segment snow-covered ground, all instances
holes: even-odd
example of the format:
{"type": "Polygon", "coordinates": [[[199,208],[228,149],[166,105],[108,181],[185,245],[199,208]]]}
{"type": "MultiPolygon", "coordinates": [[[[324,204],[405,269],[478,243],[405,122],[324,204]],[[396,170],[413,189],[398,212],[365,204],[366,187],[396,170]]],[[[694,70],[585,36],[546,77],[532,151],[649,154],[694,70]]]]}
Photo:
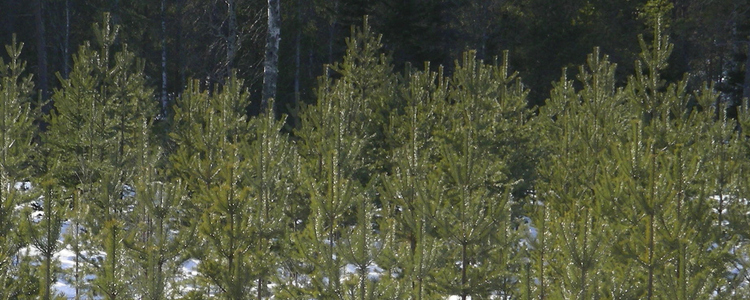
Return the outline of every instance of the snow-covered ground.
{"type": "MultiPolygon", "coordinates": [[[[61,248],[54,254],[54,258],[62,270],[57,276],[56,281],[53,285],[53,293],[73,300],[76,295],[75,285],[68,281],[65,275],[71,273],[76,265],[76,255],[70,246],[63,246],[65,237],[71,235],[72,224],[67,220],[62,222],[60,235],[57,241],[61,248]]],[[[173,279],[168,284],[169,294],[184,295],[196,289],[190,282],[194,282],[199,274],[198,269],[200,261],[196,259],[189,259],[181,263],[173,279]]],[[[739,284],[742,289],[750,285],[750,281],[744,269],[750,259],[748,253],[744,253],[738,257],[741,262],[727,267],[727,274],[734,277],[739,276],[744,277],[739,284]]],[[[21,211],[30,206],[32,208],[30,217],[35,222],[40,222],[44,215],[41,209],[44,199],[41,197],[33,201],[16,207],[16,211],[21,211]]],[[[522,239],[522,245],[529,246],[528,241],[536,239],[537,231],[531,219],[525,218],[527,238],[522,239]]],[[[367,267],[367,275],[372,281],[382,276],[383,270],[378,266],[373,264],[367,267]]],[[[18,253],[23,256],[38,257],[40,253],[33,245],[22,249],[18,253]]],[[[359,273],[355,265],[347,264],[343,269],[343,281],[348,276],[359,273]]],[[[27,182],[19,182],[14,185],[15,189],[27,191],[33,187],[27,182]]],[[[105,253],[83,254],[92,257],[103,257],[105,253]]],[[[742,205],[749,205],[750,201],[746,199],[738,199],[742,205]]],[[[446,298],[450,300],[457,300],[461,297],[453,295],[446,298]]],[[[94,279],[93,274],[83,277],[86,281],[94,279]]],[[[719,201],[719,196],[714,196],[709,199],[719,201]]],[[[718,209],[714,208],[712,213],[718,213],[718,209]]],[[[738,250],[732,248],[732,253],[738,250]]],[[[712,248],[706,250],[712,251],[712,248]]]]}

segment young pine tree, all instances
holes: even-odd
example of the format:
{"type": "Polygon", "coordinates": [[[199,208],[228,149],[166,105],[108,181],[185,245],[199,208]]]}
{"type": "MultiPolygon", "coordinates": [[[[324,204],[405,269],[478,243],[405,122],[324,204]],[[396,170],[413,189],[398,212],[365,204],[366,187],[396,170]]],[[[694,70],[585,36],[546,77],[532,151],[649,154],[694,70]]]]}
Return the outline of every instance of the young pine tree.
{"type": "Polygon", "coordinates": [[[124,249],[122,242],[126,235],[125,217],[133,199],[127,192],[128,187],[133,187],[135,162],[138,151],[134,145],[141,130],[139,125],[143,118],[152,114],[156,106],[150,89],[146,87],[142,64],[124,44],[122,51],[114,51],[118,27],[111,24],[109,16],[105,15],[103,22],[95,27],[97,49],[85,44],[74,57],[74,64],[68,79],[60,78],[61,86],[53,95],[55,108],[48,120],[50,125],[45,137],[50,147],[56,151],[52,155],[60,159],[59,173],[55,175],[66,189],[73,194],[72,225],[70,243],[76,254],[76,263],[73,269],[73,282],[77,291],[77,297],[83,295],[81,289],[89,287],[83,279],[88,274],[95,275],[95,279],[90,282],[91,293],[111,300],[130,296],[125,278],[124,249]]]}
{"type": "Polygon", "coordinates": [[[258,117],[247,120],[246,109],[249,104],[249,93],[239,78],[231,77],[224,86],[210,93],[200,90],[196,82],[190,85],[188,91],[178,101],[174,116],[175,129],[171,135],[177,146],[177,150],[171,158],[174,171],[188,183],[188,187],[196,204],[190,209],[202,219],[198,224],[198,231],[202,249],[192,249],[201,261],[199,269],[209,291],[213,285],[222,295],[233,299],[264,298],[268,296],[267,287],[275,278],[281,260],[279,250],[286,235],[287,217],[293,209],[288,207],[290,194],[293,189],[290,178],[294,170],[295,152],[292,144],[281,131],[284,120],[275,120],[271,100],[267,111],[258,117]]]}
{"type": "Polygon", "coordinates": [[[532,241],[531,258],[534,265],[534,275],[540,281],[534,292],[539,298],[558,297],[569,299],[587,299],[601,297],[610,291],[603,287],[601,274],[608,271],[607,243],[611,233],[607,224],[608,210],[615,209],[596,190],[597,183],[603,180],[603,173],[611,172],[609,163],[602,156],[617,140],[617,133],[625,128],[621,93],[615,89],[615,65],[611,63],[596,50],[588,56],[587,64],[581,67],[577,78],[581,89],[576,91],[574,81],[567,79],[567,70],[563,70],[562,79],[555,84],[547,103],[540,111],[539,125],[549,157],[539,164],[538,202],[531,205],[532,219],[538,231],[536,239],[532,241]]]}
{"type": "Polygon", "coordinates": [[[438,165],[444,195],[432,202],[429,209],[437,235],[448,244],[449,249],[443,261],[450,265],[457,261],[455,268],[444,268],[434,273],[440,290],[450,294],[458,295],[463,299],[470,297],[488,297],[492,294],[508,296],[514,293],[513,270],[520,258],[514,248],[519,247],[520,237],[511,214],[512,197],[510,192],[513,184],[506,160],[514,155],[513,149],[524,149],[523,144],[512,138],[513,131],[522,131],[526,93],[514,74],[508,74],[507,59],[500,65],[487,65],[476,59],[474,52],[467,52],[451,78],[448,98],[450,105],[445,105],[440,112],[445,129],[436,132],[436,136],[439,159],[438,165]]]}
{"type": "Polygon", "coordinates": [[[126,216],[129,226],[127,234],[123,241],[126,247],[128,260],[132,265],[127,275],[134,294],[145,299],[157,300],[169,298],[168,287],[170,280],[172,275],[176,273],[180,262],[188,257],[186,249],[195,237],[195,228],[194,223],[189,222],[190,214],[185,214],[184,208],[186,204],[185,185],[178,179],[170,180],[164,167],[166,156],[161,147],[154,142],[152,123],[153,118],[143,118],[139,126],[141,131],[134,148],[137,154],[135,174],[137,174],[133,184],[135,202],[132,212],[126,216]]]}
{"type": "Polygon", "coordinates": [[[34,296],[24,291],[24,285],[32,289],[30,274],[22,270],[29,270],[28,261],[20,257],[19,249],[29,244],[27,240],[19,230],[22,219],[18,206],[27,200],[28,194],[20,189],[25,189],[25,183],[19,186],[17,182],[25,182],[30,174],[28,168],[31,163],[29,154],[32,149],[32,139],[35,133],[33,122],[33,113],[31,108],[33,85],[30,76],[24,76],[25,64],[20,58],[23,44],[16,44],[14,35],[13,44],[5,47],[10,59],[7,64],[0,57],[0,233],[0,286],[0,299],[5,299],[13,297],[34,296]]]}
{"type": "Polygon", "coordinates": [[[735,136],[732,140],[728,157],[738,161],[739,165],[737,169],[735,188],[736,198],[727,205],[726,219],[729,223],[725,230],[727,230],[725,236],[734,237],[731,240],[733,256],[728,268],[730,272],[727,276],[727,284],[721,289],[717,289],[720,296],[726,299],[742,299],[750,296],[750,288],[745,284],[750,278],[750,238],[748,234],[750,230],[750,212],[747,203],[750,184],[750,178],[748,174],[750,158],[747,156],[750,143],[743,132],[750,127],[750,109],[748,109],[748,98],[739,109],[738,122],[741,130],[735,132],[735,136]]]}
{"type": "MultiPolygon", "coordinates": [[[[275,280],[284,257],[288,245],[283,245],[290,238],[290,223],[297,221],[292,219],[300,209],[292,199],[292,194],[297,186],[293,183],[297,158],[296,148],[289,138],[282,130],[285,123],[285,118],[277,120],[273,112],[274,99],[270,99],[266,110],[260,115],[251,119],[250,143],[244,152],[249,169],[243,176],[250,189],[249,200],[252,204],[249,213],[251,231],[247,233],[256,241],[250,251],[252,259],[250,266],[253,270],[253,277],[256,283],[256,299],[262,299],[268,297],[267,286],[275,280]]],[[[283,278],[280,282],[286,282],[283,278]]]]}
{"type": "Polygon", "coordinates": [[[295,243],[305,265],[311,266],[312,272],[305,274],[309,279],[309,284],[296,291],[318,298],[359,299],[385,297],[377,279],[369,279],[369,272],[380,253],[377,245],[381,237],[374,232],[376,201],[374,185],[377,175],[382,168],[384,153],[384,130],[392,102],[394,78],[388,58],[381,54],[379,38],[370,29],[365,19],[364,28],[352,31],[352,37],[346,40],[349,48],[342,62],[334,65],[332,69],[341,74],[340,78],[333,80],[327,74],[320,79],[317,92],[318,102],[303,109],[300,117],[302,125],[296,134],[300,139],[300,154],[302,158],[303,181],[310,196],[310,213],[305,230],[296,235],[295,243]],[[344,274],[347,265],[354,269],[354,274],[344,274]]]}
{"type": "Polygon", "coordinates": [[[171,134],[177,148],[171,158],[173,169],[187,184],[193,207],[188,210],[197,221],[199,244],[190,250],[201,260],[198,268],[205,285],[201,288],[207,295],[217,291],[220,296],[232,299],[248,299],[253,287],[253,261],[252,248],[257,247],[251,208],[257,204],[252,201],[252,187],[246,179],[247,173],[251,172],[249,161],[245,156],[249,141],[249,125],[245,111],[249,103],[249,93],[243,86],[243,81],[232,75],[223,87],[217,88],[210,93],[201,89],[197,82],[192,82],[177,102],[173,119],[174,129],[171,134]]]}
{"type": "Polygon", "coordinates": [[[719,225],[711,223],[709,199],[716,173],[706,167],[712,138],[706,135],[715,122],[713,115],[716,111],[711,108],[716,99],[714,92],[705,89],[691,97],[687,90],[687,79],[674,83],[664,82],[660,77],[672,48],[667,37],[662,35],[662,25],[657,17],[654,24],[654,42],[648,46],[641,37],[642,51],[641,60],[636,63],[636,73],[627,82],[624,102],[628,110],[630,128],[618,143],[614,143],[607,159],[618,168],[606,175],[607,186],[601,186],[601,192],[614,198],[617,208],[613,213],[612,228],[617,228],[612,251],[616,270],[631,270],[633,274],[615,274],[620,284],[639,278],[640,285],[631,289],[632,296],[641,298],[708,299],[715,288],[724,284],[720,275],[725,268],[729,245],[719,241],[719,225]]]}
{"type": "Polygon", "coordinates": [[[381,227],[381,232],[385,237],[385,253],[378,263],[386,271],[383,280],[391,280],[398,298],[420,299],[429,299],[436,296],[431,279],[431,272],[438,268],[439,257],[441,242],[433,235],[429,208],[431,202],[439,198],[443,191],[437,170],[434,166],[437,158],[432,148],[436,146],[432,135],[440,123],[437,113],[442,105],[447,103],[447,83],[441,72],[431,72],[427,64],[424,71],[412,71],[407,69],[405,80],[400,86],[400,97],[407,103],[403,114],[393,117],[388,139],[398,144],[393,151],[393,168],[390,174],[383,179],[383,208],[388,217],[381,227]]]}
{"type": "Polygon", "coordinates": [[[360,108],[364,105],[356,105],[343,85],[333,85],[328,77],[323,77],[319,83],[317,104],[305,107],[301,114],[302,128],[296,133],[300,140],[300,153],[302,157],[303,181],[310,196],[310,213],[304,230],[296,235],[294,243],[302,256],[303,263],[312,267],[311,273],[305,275],[309,280],[309,285],[304,287],[301,292],[317,298],[339,299],[345,296],[340,280],[343,276],[342,270],[346,263],[342,258],[340,241],[348,222],[346,218],[352,213],[355,198],[363,199],[364,187],[355,176],[364,168],[362,154],[365,144],[362,127],[364,115],[360,108]]]}
{"type": "MultiPolygon", "coordinates": [[[[29,224],[29,234],[31,239],[31,243],[38,252],[41,260],[41,297],[46,300],[53,299],[52,285],[57,281],[57,274],[59,270],[59,266],[57,261],[54,256],[63,246],[59,240],[68,202],[66,196],[60,184],[55,179],[47,176],[40,177],[41,181],[38,186],[42,192],[42,214],[40,220],[34,220],[30,214],[27,220],[29,224]]],[[[48,156],[39,158],[45,160],[44,165],[48,165],[55,162],[50,162],[51,158],[48,156]]],[[[46,174],[55,174],[49,169],[46,174]]]]}

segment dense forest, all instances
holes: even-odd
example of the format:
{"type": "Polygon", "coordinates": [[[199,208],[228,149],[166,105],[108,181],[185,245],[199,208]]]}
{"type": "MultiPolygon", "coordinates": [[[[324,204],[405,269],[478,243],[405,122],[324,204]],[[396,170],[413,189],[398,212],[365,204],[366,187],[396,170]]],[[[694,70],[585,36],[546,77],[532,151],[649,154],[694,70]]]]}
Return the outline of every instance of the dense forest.
{"type": "Polygon", "coordinates": [[[0,0],[0,42],[6,45],[0,68],[0,299],[603,299],[747,299],[750,295],[750,137],[750,1],[742,0],[432,0],[163,0],[159,1],[0,0]]]}
{"type": "MultiPolygon", "coordinates": [[[[449,75],[465,50],[477,50],[477,58],[489,61],[509,49],[511,66],[523,76],[523,84],[530,89],[529,102],[533,105],[542,105],[547,97],[551,82],[556,81],[562,67],[574,68],[585,63],[585,56],[596,46],[618,63],[616,78],[622,84],[634,70],[634,62],[641,50],[637,40],[638,34],[651,35],[646,15],[650,10],[667,9],[665,29],[675,47],[663,76],[672,80],[681,80],[684,73],[690,73],[692,87],[709,81],[727,97],[737,101],[743,93],[750,96],[750,85],[743,70],[748,58],[747,45],[750,26],[747,0],[564,0],[286,0],[273,2],[280,4],[280,39],[277,107],[284,113],[293,114],[296,103],[311,103],[315,101],[316,78],[324,73],[324,67],[341,59],[345,53],[351,26],[360,26],[364,15],[369,15],[373,30],[383,35],[384,52],[389,55],[397,72],[401,72],[407,63],[420,67],[429,60],[434,71],[441,65],[449,75]]],[[[111,12],[113,22],[121,28],[115,43],[118,48],[124,45],[145,63],[144,71],[148,85],[156,89],[156,95],[171,103],[183,92],[191,79],[198,79],[209,85],[222,84],[234,69],[251,91],[253,113],[259,111],[263,80],[263,65],[266,52],[268,0],[32,0],[28,1],[2,0],[0,4],[0,45],[11,45],[13,33],[26,45],[21,58],[29,64],[28,70],[35,75],[36,86],[48,97],[59,84],[56,73],[66,77],[72,67],[72,56],[84,42],[95,40],[90,25],[101,20],[102,12],[111,12]]]]}

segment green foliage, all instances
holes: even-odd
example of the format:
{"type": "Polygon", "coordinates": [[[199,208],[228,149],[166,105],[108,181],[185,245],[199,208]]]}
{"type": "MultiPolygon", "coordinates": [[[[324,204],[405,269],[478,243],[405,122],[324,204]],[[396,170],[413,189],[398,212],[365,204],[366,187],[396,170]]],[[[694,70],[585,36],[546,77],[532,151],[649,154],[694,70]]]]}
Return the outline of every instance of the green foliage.
{"type": "Polygon", "coordinates": [[[24,44],[16,44],[14,35],[13,44],[5,47],[10,59],[7,64],[0,57],[0,233],[0,284],[4,287],[0,293],[0,298],[5,299],[25,296],[30,297],[37,294],[39,288],[38,279],[31,272],[28,259],[19,252],[21,248],[28,245],[28,238],[25,233],[20,230],[22,220],[20,207],[30,199],[31,193],[22,190],[24,186],[17,186],[17,183],[27,184],[30,174],[29,166],[31,163],[29,154],[33,148],[32,139],[35,133],[35,128],[32,123],[34,116],[31,108],[33,83],[30,76],[24,76],[25,63],[19,59],[24,44]]]}
{"type": "Polygon", "coordinates": [[[251,120],[251,142],[244,152],[250,171],[245,173],[245,180],[249,185],[252,204],[250,211],[250,218],[252,231],[248,232],[255,241],[254,248],[250,250],[253,259],[251,266],[254,270],[254,277],[257,281],[256,292],[259,299],[267,296],[266,285],[275,278],[288,249],[285,242],[289,240],[289,228],[295,227],[299,217],[299,210],[297,200],[294,193],[298,186],[294,181],[298,158],[295,146],[282,131],[285,122],[284,118],[276,120],[271,108],[274,104],[273,100],[268,102],[267,112],[251,120]]]}
{"type": "Polygon", "coordinates": [[[224,296],[234,299],[250,298],[253,288],[259,299],[267,294],[266,285],[274,279],[280,262],[279,250],[290,222],[288,218],[296,216],[289,196],[295,188],[290,177],[294,174],[295,151],[293,145],[280,131],[285,121],[273,119],[272,112],[248,120],[244,110],[249,104],[249,93],[243,86],[243,81],[232,76],[225,86],[210,93],[200,90],[195,83],[177,104],[174,116],[175,129],[171,134],[178,148],[171,158],[174,172],[186,182],[191,194],[192,204],[184,203],[201,220],[197,223],[201,245],[193,250],[201,260],[200,269],[207,281],[219,288],[224,296]]]}
{"type": "Polygon", "coordinates": [[[520,82],[515,80],[516,75],[508,73],[507,54],[501,65],[486,65],[475,57],[475,53],[468,51],[448,82],[448,104],[440,112],[443,128],[435,130],[436,146],[439,150],[437,166],[442,194],[428,204],[436,235],[448,244],[448,251],[444,261],[448,264],[457,261],[458,268],[442,268],[435,273],[438,288],[450,294],[484,297],[494,293],[509,295],[514,293],[513,269],[520,258],[514,248],[518,247],[519,233],[511,212],[512,198],[511,191],[518,178],[512,178],[507,164],[516,152],[527,147],[523,141],[515,139],[511,132],[523,133],[525,118],[525,92],[520,82]]]}
{"type": "Polygon", "coordinates": [[[605,200],[598,198],[595,188],[603,175],[613,170],[606,169],[609,162],[601,156],[607,153],[625,123],[620,92],[615,89],[615,65],[611,63],[596,50],[589,56],[587,65],[581,67],[577,78],[582,88],[579,92],[574,89],[574,82],[567,80],[565,69],[561,79],[555,86],[548,102],[541,110],[540,126],[546,150],[550,156],[539,165],[538,198],[530,210],[534,215],[533,221],[545,224],[539,228],[539,240],[533,246],[536,275],[542,278],[538,293],[558,297],[583,299],[600,297],[602,293],[600,278],[594,275],[607,271],[606,246],[612,234],[607,226],[602,226],[613,207],[605,200]],[[564,263],[545,266],[549,260],[560,261],[564,263]]]}
{"type": "Polygon", "coordinates": [[[383,181],[383,207],[388,216],[381,224],[380,229],[386,240],[385,252],[378,264],[385,270],[383,278],[394,278],[391,284],[401,298],[423,299],[432,297],[436,294],[429,286],[431,271],[438,267],[440,243],[433,235],[429,209],[431,200],[438,199],[442,191],[438,173],[433,163],[437,159],[431,149],[435,144],[432,132],[440,126],[437,110],[447,103],[447,83],[442,73],[430,72],[427,66],[425,71],[407,71],[404,82],[400,87],[399,96],[406,103],[405,113],[392,118],[388,139],[398,146],[393,151],[393,170],[383,181]]]}
{"type": "Polygon", "coordinates": [[[129,228],[123,243],[128,248],[127,257],[134,267],[129,269],[128,275],[134,293],[148,299],[164,299],[169,296],[167,287],[170,282],[170,276],[178,271],[179,263],[188,257],[184,251],[195,236],[195,225],[187,221],[191,216],[183,211],[186,204],[185,185],[178,179],[170,181],[164,168],[158,168],[166,156],[161,148],[153,142],[154,138],[150,133],[151,124],[148,119],[143,119],[141,134],[136,144],[138,151],[137,165],[135,171],[137,175],[133,186],[135,201],[132,213],[128,217],[129,228]]]}
{"type": "Polygon", "coordinates": [[[244,175],[250,171],[248,161],[244,156],[250,128],[245,115],[245,108],[249,104],[248,93],[238,78],[232,76],[223,88],[214,90],[211,94],[201,90],[194,82],[176,105],[174,117],[174,130],[172,134],[178,148],[172,157],[173,167],[177,174],[185,180],[191,192],[191,199],[195,208],[193,218],[200,220],[196,223],[201,239],[198,249],[205,252],[200,254],[201,263],[199,269],[204,277],[213,285],[218,286],[226,297],[233,299],[245,299],[250,293],[251,286],[245,284],[253,279],[250,250],[255,244],[251,214],[251,188],[244,175]]]}
{"type": "Polygon", "coordinates": [[[315,269],[311,276],[311,284],[304,292],[314,297],[363,299],[380,293],[374,283],[369,284],[368,271],[379,255],[380,250],[376,246],[380,237],[374,233],[375,202],[373,202],[375,175],[382,168],[381,161],[376,158],[386,156],[383,132],[386,124],[377,120],[387,120],[391,108],[394,79],[387,58],[380,53],[379,38],[371,32],[366,20],[362,30],[352,30],[352,37],[346,41],[351,48],[342,62],[334,65],[333,69],[341,74],[341,78],[333,81],[328,77],[321,77],[318,90],[318,104],[307,106],[301,113],[302,128],[294,133],[300,138],[300,154],[302,158],[302,180],[310,197],[310,214],[304,231],[298,234],[296,244],[300,253],[315,269]],[[353,264],[357,274],[341,274],[346,264],[353,264]],[[344,286],[336,278],[350,278],[350,282],[344,282],[344,286]]]}
{"type": "Polygon", "coordinates": [[[731,161],[739,152],[733,124],[725,118],[725,106],[718,101],[718,95],[709,88],[689,94],[686,79],[673,83],[663,80],[661,76],[672,48],[667,38],[662,35],[662,25],[657,15],[653,42],[649,45],[641,38],[642,53],[634,74],[623,88],[615,88],[614,66],[600,57],[598,50],[589,56],[587,68],[581,68],[576,85],[564,76],[555,86],[548,103],[541,111],[544,140],[551,157],[540,166],[539,205],[535,206],[533,220],[542,226],[531,251],[534,274],[540,281],[533,294],[542,297],[589,298],[710,298],[710,291],[717,291],[726,285],[725,269],[729,267],[733,254],[723,219],[724,205],[734,202],[725,193],[733,189],[733,175],[739,166],[731,161]]]}
{"type": "MultiPolygon", "coordinates": [[[[235,75],[213,82],[190,81],[168,118],[156,118],[156,102],[143,74],[144,64],[117,39],[118,28],[108,19],[96,27],[97,47],[85,44],[75,56],[73,69],[53,95],[55,109],[45,120],[50,127],[34,138],[30,79],[21,77],[20,46],[9,46],[10,64],[0,63],[0,143],[0,231],[0,269],[1,299],[53,298],[50,288],[60,273],[53,256],[63,245],[57,243],[61,223],[67,218],[71,223],[66,243],[75,253],[76,264],[64,278],[76,287],[78,297],[169,299],[434,299],[443,297],[525,299],[679,299],[746,298],[750,247],[747,195],[750,142],[742,131],[750,126],[749,108],[742,106],[734,120],[731,106],[708,84],[693,92],[688,74],[681,81],[666,73],[673,47],[664,33],[672,5],[661,0],[619,6],[598,1],[576,1],[554,4],[562,11],[551,20],[560,25],[544,48],[605,19],[605,12],[639,7],[653,29],[653,40],[639,39],[641,52],[627,81],[621,81],[617,66],[596,47],[571,79],[565,68],[543,107],[529,109],[529,93],[517,73],[510,72],[509,52],[488,64],[481,58],[493,51],[488,35],[501,33],[486,26],[504,23],[489,16],[475,19],[486,7],[515,18],[525,15],[544,16],[541,11],[522,7],[537,1],[438,2],[430,4],[388,2],[396,7],[460,8],[461,21],[481,30],[468,38],[488,46],[480,53],[468,50],[447,73],[426,63],[422,71],[407,65],[402,74],[394,72],[393,61],[365,18],[364,27],[352,29],[343,60],[326,68],[325,76],[319,78],[316,103],[301,106],[293,133],[285,132],[286,116],[249,114],[252,85],[235,75]],[[180,281],[180,267],[188,259],[199,261],[196,278],[180,281]],[[39,219],[31,219],[31,208],[21,208],[30,198],[40,196],[43,213],[39,219]],[[15,182],[30,177],[34,191],[17,191],[15,182]],[[28,256],[33,246],[40,254],[38,258],[28,256]]],[[[374,4],[341,2],[347,8],[389,10],[374,4]]],[[[341,17],[334,0],[326,13],[333,24],[341,17]]]]}
{"type": "Polygon", "coordinates": [[[63,198],[65,194],[57,182],[53,178],[40,183],[39,187],[44,192],[41,198],[43,211],[40,220],[32,220],[32,216],[30,213],[27,222],[29,222],[31,243],[39,252],[42,260],[41,265],[42,272],[41,277],[41,286],[43,299],[52,299],[53,293],[51,290],[52,286],[57,280],[55,275],[59,269],[58,263],[54,258],[55,253],[59,251],[63,246],[58,240],[61,233],[61,228],[65,215],[65,208],[67,208],[67,199],[63,198]]]}
{"type": "MultiPolygon", "coordinates": [[[[155,104],[151,97],[152,91],[146,87],[143,72],[143,62],[136,59],[135,55],[124,46],[122,51],[115,52],[113,48],[118,29],[110,23],[109,15],[105,15],[103,22],[94,28],[99,48],[93,49],[86,43],[74,58],[74,64],[68,79],[60,78],[62,86],[53,96],[55,110],[49,117],[49,129],[45,137],[53,151],[51,155],[60,161],[55,174],[63,186],[73,193],[74,203],[71,218],[74,224],[72,243],[78,260],[87,261],[87,267],[91,267],[97,276],[93,283],[93,292],[111,299],[127,295],[122,258],[124,251],[121,242],[125,235],[127,211],[133,200],[127,193],[127,188],[134,186],[135,164],[140,152],[136,143],[142,133],[142,123],[154,114],[155,104]],[[104,254],[103,260],[92,254],[100,252],[104,254]],[[83,251],[89,252],[84,257],[83,251]]],[[[75,267],[76,278],[81,278],[79,265],[75,267]]],[[[77,287],[83,282],[75,282],[77,287]]]]}

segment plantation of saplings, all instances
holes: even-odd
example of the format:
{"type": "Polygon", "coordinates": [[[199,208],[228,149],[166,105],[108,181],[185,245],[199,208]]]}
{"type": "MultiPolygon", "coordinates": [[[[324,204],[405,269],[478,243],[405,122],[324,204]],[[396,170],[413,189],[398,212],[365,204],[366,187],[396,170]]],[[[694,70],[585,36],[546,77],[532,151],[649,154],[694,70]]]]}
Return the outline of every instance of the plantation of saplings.
{"type": "Polygon", "coordinates": [[[582,66],[561,70],[543,106],[529,106],[522,75],[514,72],[508,54],[488,60],[478,59],[475,51],[466,51],[450,70],[427,63],[397,70],[367,21],[352,30],[345,55],[318,78],[314,103],[300,106],[290,118],[277,113],[272,100],[257,115],[248,113],[251,92],[236,73],[215,86],[192,80],[164,114],[143,72],[144,62],[116,40],[117,28],[107,19],[95,26],[95,39],[78,48],[68,77],[59,76],[48,114],[34,90],[33,78],[20,58],[23,44],[9,45],[0,72],[0,299],[637,299],[746,299],[750,297],[750,137],[750,109],[747,102],[735,109],[710,84],[689,86],[690,73],[677,82],[663,79],[673,47],[657,15],[648,37],[640,37],[641,52],[627,81],[616,81],[617,65],[601,50],[593,48],[582,66]]]}

